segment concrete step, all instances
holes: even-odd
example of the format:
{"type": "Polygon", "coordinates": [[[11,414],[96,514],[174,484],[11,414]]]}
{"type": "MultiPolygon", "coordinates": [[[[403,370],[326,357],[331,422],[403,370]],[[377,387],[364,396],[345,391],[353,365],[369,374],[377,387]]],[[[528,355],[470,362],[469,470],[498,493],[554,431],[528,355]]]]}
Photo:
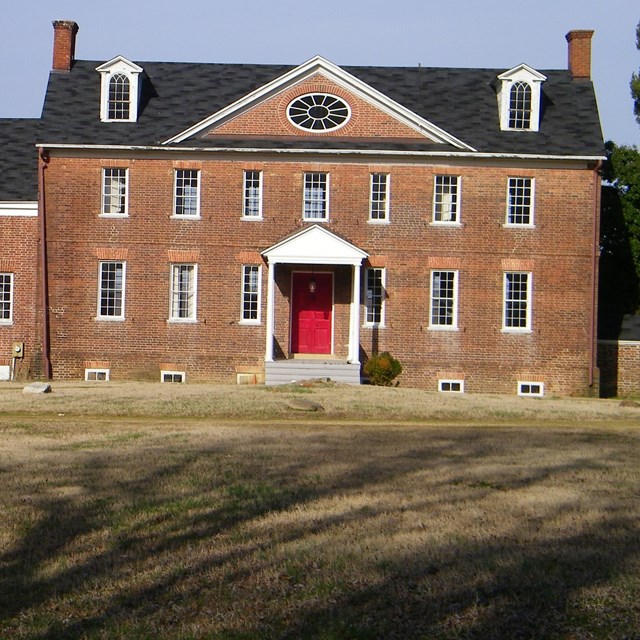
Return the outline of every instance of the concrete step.
{"type": "Polygon", "coordinates": [[[329,379],[335,382],[359,385],[361,381],[360,376],[360,365],[348,363],[344,361],[326,360],[307,360],[297,359],[293,360],[285,360],[265,363],[265,385],[288,384],[292,382],[313,379],[329,379]]]}

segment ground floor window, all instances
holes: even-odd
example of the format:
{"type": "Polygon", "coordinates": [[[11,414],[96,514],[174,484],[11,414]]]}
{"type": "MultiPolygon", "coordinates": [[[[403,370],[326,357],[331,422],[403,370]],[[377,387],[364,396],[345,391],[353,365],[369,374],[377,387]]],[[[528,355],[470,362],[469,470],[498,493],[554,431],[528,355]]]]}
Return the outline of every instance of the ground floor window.
{"type": "Polygon", "coordinates": [[[531,327],[531,287],[532,279],[530,273],[520,272],[506,272],[504,275],[504,297],[503,320],[503,329],[507,331],[528,331],[531,327]]]}
{"type": "Polygon", "coordinates": [[[125,263],[116,261],[100,262],[99,269],[99,288],[98,311],[98,317],[104,319],[124,319],[124,313],[125,271],[125,263]]]}
{"type": "Polygon", "coordinates": [[[365,324],[370,325],[377,325],[379,326],[384,324],[384,304],[385,282],[385,268],[367,268],[365,271],[365,324]]]}
{"type": "Polygon", "coordinates": [[[197,287],[196,283],[197,269],[197,265],[193,264],[172,264],[171,269],[170,308],[170,320],[175,321],[196,321],[196,305],[197,287]]]}
{"type": "Polygon", "coordinates": [[[259,265],[243,265],[242,270],[242,290],[241,313],[241,321],[247,323],[259,323],[260,319],[260,279],[261,269],[259,265]]]}
{"type": "Polygon", "coordinates": [[[431,271],[430,323],[430,328],[434,328],[457,329],[457,303],[458,275],[457,271],[431,271]]]}
{"type": "Polygon", "coordinates": [[[0,323],[11,323],[12,319],[13,305],[13,273],[0,273],[0,323]]]}

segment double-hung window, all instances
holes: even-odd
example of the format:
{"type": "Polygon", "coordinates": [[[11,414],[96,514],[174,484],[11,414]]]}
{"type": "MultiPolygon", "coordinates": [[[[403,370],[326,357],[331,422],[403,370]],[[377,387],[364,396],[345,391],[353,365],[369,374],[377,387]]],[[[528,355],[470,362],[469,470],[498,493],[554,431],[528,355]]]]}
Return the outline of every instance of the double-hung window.
{"type": "Polygon", "coordinates": [[[430,295],[430,328],[435,329],[448,329],[453,330],[457,329],[458,284],[458,271],[453,271],[435,270],[431,272],[430,295]]]}
{"type": "Polygon", "coordinates": [[[126,216],[128,211],[127,208],[127,169],[123,168],[104,168],[102,172],[102,201],[101,214],[107,216],[126,216]]]}
{"type": "Polygon", "coordinates": [[[196,322],[197,287],[197,265],[193,264],[171,264],[170,301],[170,320],[177,322],[196,322]]]}
{"type": "Polygon", "coordinates": [[[364,289],[365,295],[365,325],[373,325],[380,326],[384,325],[384,309],[385,287],[385,272],[384,268],[367,268],[365,271],[365,285],[364,289]]]}
{"type": "Polygon", "coordinates": [[[243,265],[242,270],[242,288],[241,311],[241,321],[244,323],[260,323],[260,266],[256,265],[243,265]]]}
{"type": "Polygon", "coordinates": [[[533,226],[533,214],[534,180],[531,178],[522,178],[510,177],[508,181],[507,208],[507,225],[522,226],[533,226]]]}
{"type": "Polygon", "coordinates": [[[328,220],[328,173],[313,172],[315,173],[304,173],[304,190],[303,219],[308,220],[328,220]]]}
{"type": "Polygon", "coordinates": [[[198,217],[200,213],[199,206],[199,170],[179,169],[175,171],[174,210],[174,215],[181,217],[198,217]]]}
{"type": "Polygon", "coordinates": [[[510,332],[527,332],[531,330],[531,308],[532,274],[527,272],[505,272],[504,279],[503,330],[510,332]]]}
{"type": "Polygon", "coordinates": [[[389,174],[379,173],[372,173],[371,178],[370,209],[370,220],[376,222],[386,222],[389,218],[389,192],[390,178],[389,174]]]}
{"type": "Polygon", "coordinates": [[[459,201],[460,195],[460,176],[442,175],[435,175],[433,207],[433,223],[451,224],[460,223],[459,201]]]}
{"type": "Polygon", "coordinates": [[[124,319],[125,283],[125,272],[126,263],[118,261],[104,261],[99,263],[99,282],[98,305],[98,318],[102,319],[119,320],[124,319]]]}
{"type": "Polygon", "coordinates": [[[249,170],[244,172],[243,199],[243,217],[249,219],[260,219],[262,216],[262,171],[257,171],[249,170]]]}
{"type": "Polygon", "coordinates": [[[13,273],[0,273],[0,324],[11,324],[13,317],[13,273]]]}

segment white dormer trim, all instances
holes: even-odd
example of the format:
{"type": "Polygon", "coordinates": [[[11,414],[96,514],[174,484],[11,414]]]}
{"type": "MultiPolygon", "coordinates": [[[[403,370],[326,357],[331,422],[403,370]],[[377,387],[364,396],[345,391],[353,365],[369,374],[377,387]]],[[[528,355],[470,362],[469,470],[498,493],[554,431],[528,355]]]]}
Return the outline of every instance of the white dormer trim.
{"type": "Polygon", "coordinates": [[[523,63],[498,75],[494,83],[497,88],[497,96],[501,131],[538,131],[540,123],[541,85],[548,78],[525,63],[523,63]],[[511,90],[517,82],[523,82],[528,84],[531,90],[531,106],[529,127],[516,127],[510,126],[510,108],[511,90]]]}
{"type": "Polygon", "coordinates": [[[102,122],[137,122],[140,88],[139,76],[143,72],[143,68],[134,63],[122,56],[118,56],[97,67],[96,71],[100,73],[101,79],[100,118],[102,122]],[[110,81],[117,74],[122,74],[128,79],[130,84],[129,89],[129,118],[119,117],[110,117],[109,108],[109,89],[110,81]]]}
{"type": "Polygon", "coordinates": [[[475,151],[474,148],[408,109],[336,65],[320,56],[315,57],[241,98],[233,103],[167,140],[163,144],[179,143],[212,127],[220,125],[261,102],[318,73],[322,74],[329,80],[337,84],[347,91],[363,99],[394,118],[437,143],[451,145],[459,149],[475,151]]]}

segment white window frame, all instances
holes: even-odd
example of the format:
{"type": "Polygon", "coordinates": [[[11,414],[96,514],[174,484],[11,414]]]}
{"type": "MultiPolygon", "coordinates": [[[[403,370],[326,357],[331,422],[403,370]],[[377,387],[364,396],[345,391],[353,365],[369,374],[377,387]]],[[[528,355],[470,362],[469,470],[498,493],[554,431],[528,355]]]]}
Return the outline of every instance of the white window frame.
{"type": "Polygon", "coordinates": [[[241,277],[241,295],[240,324],[247,325],[257,325],[261,323],[261,295],[262,269],[261,265],[255,265],[247,264],[242,266],[241,277]],[[257,271],[257,289],[255,292],[246,288],[247,283],[246,276],[248,271],[257,271]],[[255,303],[256,307],[255,312],[256,318],[245,317],[251,314],[252,310],[251,306],[253,301],[248,305],[246,295],[256,295],[255,303]]]}
{"type": "Polygon", "coordinates": [[[543,74],[523,63],[497,76],[494,81],[497,91],[500,125],[501,130],[516,132],[538,132],[540,125],[541,100],[542,92],[542,84],[548,79],[543,74]],[[519,82],[529,85],[530,91],[530,114],[528,127],[512,127],[511,115],[512,95],[512,88],[519,82]]]}
{"type": "Polygon", "coordinates": [[[160,375],[160,383],[186,383],[186,372],[182,371],[166,370],[161,370],[160,375]]]}
{"type": "Polygon", "coordinates": [[[525,397],[544,397],[544,383],[537,381],[517,381],[517,395],[525,397]],[[535,391],[532,389],[534,388],[538,389],[535,391]]]}
{"type": "Polygon", "coordinates": [[[369,214],[369,222],[378,224],[389,222],[390,200],[390,191],[391,181],[389,173],[373,172],[370,178],[370,191],[369,214]],[[376,189],[376,183],[377,179],[384,179],[378,182],[378,185],[384,185],[383,189],[376,189]]]}
{"type": "Polygon", "coordinates": [[[101,260],[98,264],[98,285],[97,308],[97,319],[103,321],[123,321],[125,317],[126,279],[126,262],[121,260],[101,260]],[[107,288],[104,284],[108,284],[103,278],[103,265],[121,265],[121,283],[120,288],[114,287],[113,290],[107,288]],[[111,291],[116,293],[120,290],[120,314],[102,313],[103,291],[107,292],[111,291]]]}
{"type": "Polygon", "coordinates": [[[330,175],[328,172],[315,171],[311,172],[305,172],[303,176],[303,207],[302,216],[304,221],[325,222],[329,220],[330,175]],[[323,178],[324,184],[324,199],[320,200],[311,195],[307,199],[307,192],[319,191],[320,187],[314,187],[312,183],[309,188],[307,187],[308,181],[313,181],[315,176],[323,178]],[[323,203],[322,212],[322,217],[316,217],[308,215],[308,211],[313,212],[318,203],[323,203]]]}
{"type": "Polygon", "coordinates": [[[506,210],[506,214],[505,227],[533,228],[535,226],[534,221],[535,199],[535,179],[532,177],[524,177],[512,176],[507,179],[506,210]],[[528,216],[529,222],[519,222],[515,220],[518,215],[522,216],[524,213],[517,213],[518,208],[525,208],[525,204],[518,204],[518,200],[524,199],[524,195],[517,195],[512,198],[512,183],[514,189],[519,190],[527,189],[527,185],[519,185],[514,183],[524,182],[529,181],[528,187],[529,191],[528,216]]]}
{"type": "Polygon", "coordinates": [[[173,211],[172,217],[182,219],[196,219],[200,218],[200,200],[201,178],[201,171],[198,169],[188,169],[178,168],[174,170],[173,211]],[[195,177],[196,183],[196,191],[195,195],[184,195],[184,180],[187,179],[191,180],[195,177]],[[185,200],[195,199],[195,213],[191,213],[192,207],[185,207],[185,200]],[[179,206],[188,209],[190,213],[178,212],[179,206]],[[182,175],[187,173],[194,174],[187,178],[182,175]],[[180,188],[183,193],[178,193],[180,188]]]}
{"type": "Polygon", "coordinates": [[[174,323],[193,323],[197,322],[197,313],[198,265],[195,263],[173,263],[170,265],[169,308],[169,322],[174,323]],[[189,275],[187,292],[183,291],[181,287],[183,283],[179,275],[181,269],[186,268],[189,275]],[[183,298],[186,294],[187,315],[181,315],[184,303],[183,298]]]}
{"type": "Polygon", "coordinates": [[[531,333],[532,329],[532,304],[533,276],[532,272],[526,271],[519,271],[505,271],[503,275],[503,293],[502,326],[502,331],[508,333],[531,333]],[[507,324],[507,316],[510,302],[519,303],[523,301],[514,299],[512,300],[508,299],[509,290],[509,276],[527,276],[525,308],[525,326],[512,326],[507,324]]]}
{"type": "Polygon", "coordinates": [[[102,167],[101,210],[100,217],[128,217],[129,174],[128,167],[102,167]],[[124,172],[124,189],[122,193],[117,193],[114,195],[113,191],[115,185],[121,183],[114,182],[111,175],[110,191],[107,190],[107,182],[108,174],[113,172],[124,172]],[[117,203],[118,198],[123,200],[123,211],[119,212],[108,211],[107,209],[112,208],[108,203],[112,202],[115,199],[117,203]]]}
{"type": "Polygon", "coordinates": [[[511,130],[531,130],[533,91],[531,84],[524,80],[518,80],[512,84],[509,90],[509,101],[508,128],[511,130]]]}
{"type": "Polygon", "coordinates": [[[433,200],[432,224],[436,225],[451,226],[461,226],[461,204],[462,178],[458,175],[442,174],[434,175],[433,200]],[[452,193],[444,191],[446,181],[450,189],[455,184],[455,198],[451,198],[449,202],[445,204],[444,197],[453,195],[452,193]],[[453,219],[442,219],[444,208],[446,206],[450,209],[449,216],[453,210],[453,219]],[[441,210],[438,211],[439,206],[441,210]]]}
{"type": "Polygon", "coordinates": [[[263,189],[263,172],[259,170],[243,170],[243,189],[242,218],[245,220],[261,220],[263,216],[262,211],[263,189]],[[256,187],[250,185],[250,176],[257,173],[257,195],[252,192],[256,187]],[[256,203],[257,206],[251,206],[251,203],[256,203]]]}
{"type": "Polygon", "coordinates": [[[459,276],[459,271],[451,269],[434,269],[430,271],[429,288],[429,329],[440,331],[458,331],[458,298],[459,276]],[[444,274],[442,273],[453,274],[453,281],[452,294],[451,298],[445,297],[440,295],[436,298],[434,294],[434,282],[436,274],[444,274]],[[451,300],[451,323],[434,322],[434,313],[436,310],[435,306],[436,302],[451,300]]]}
{"type": "Polygon", "coordinates": [[[438,391],[444,393],[464,393],[464,379],[438,379],[438,391]],[[457,389],[451,388],[455,385],[459,387],[457,389]]]}
{"type": "Polygon", "coordinates": [[[364,269],[364,281],[362,289],[364,296],[364,319],[363,326],[368,327],[385,327],[386,287],[386,269],[379,267],[369,267],[364,269]],[[380,273],[380,283],[379,314],[380,318],[379,321],[369,319],[373,316],[374,305],[374,296],[372,291],[369,286],[369,273],[380,273]]]}
{"type": "Polygon", "coordinates": [[[110,382],[110,369],[106,368],[85,368],[85,381],[100,382],[110,382]]]}
{"type": "Polygon", "coordinates": [[[15,275],[11,272],[2,272],[0,275],[2,289],[0,289],[0,303],[2,304],[3,314],[0,318],[0,325],[13,325],[13,312],[14,306],[13,302],[14,296],[14,291],[15,275]],[[9,285],[8,296],[5,298],[4,286],[7,281],[9,285]],[[5,305],[7,305],[8,311],[8,317],[3,317],[5,305]]]}

